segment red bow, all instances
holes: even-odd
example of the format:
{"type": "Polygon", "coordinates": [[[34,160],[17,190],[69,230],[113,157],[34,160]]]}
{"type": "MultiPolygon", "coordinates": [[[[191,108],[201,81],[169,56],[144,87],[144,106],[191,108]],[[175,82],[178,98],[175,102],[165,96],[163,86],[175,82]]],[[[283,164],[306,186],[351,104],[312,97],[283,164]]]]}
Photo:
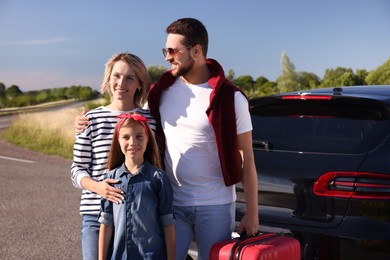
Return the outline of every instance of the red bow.
{"type": "Polygon", "coordinates": [[[143,116],[143,115],[131,113],[132,114],[124,113],[119,115],[115,118],[120,118],[120,120],[117,125],[117,136],[119,139],[119,131],[122,127],[123,123],[128,119],[132,119],[142,124],[148,137],[149,137],[148,127],[146,126],[146,122],[149,122],[150,120],[143,116]]]}

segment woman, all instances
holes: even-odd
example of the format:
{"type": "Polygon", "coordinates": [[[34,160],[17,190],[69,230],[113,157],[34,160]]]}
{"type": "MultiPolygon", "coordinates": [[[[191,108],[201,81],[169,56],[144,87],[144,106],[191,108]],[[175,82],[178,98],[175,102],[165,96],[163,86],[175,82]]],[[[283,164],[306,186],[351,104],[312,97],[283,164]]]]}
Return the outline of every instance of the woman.
{"type": "MultiPolygon", "coordinates": [[[[100,210],[101,197],[118,204],[121,203],[124,198],[122,191],[111,186],[118,181],[111,179],[105,179],[107,160],[113,134],[117,120],[117,116],[122,113],[137,112],[145,116],[146,118],[151,119],[148,111],[141,109],[146,97],[150,85],[150,81],[147,69],[141,59],[135,55],[128,53],[121,53],[111,57],[106,64],[104,77],[101,89],[101,93],[107,92],[112,100],[109,105],[99,107],[88,112],[86,115],[90,123],[82,133],[78,134],[74,147],[74,154],[73,163],[71,169],[73,186],[83,189],[81,197],[80,210],[82,217],[82,245],[83,259],[98,259],[98,241],[100,224],[98,221],[98,217],[100,210]]],[[[154,119],[151,123],[152,130],[156,129],[154,119]]]]}

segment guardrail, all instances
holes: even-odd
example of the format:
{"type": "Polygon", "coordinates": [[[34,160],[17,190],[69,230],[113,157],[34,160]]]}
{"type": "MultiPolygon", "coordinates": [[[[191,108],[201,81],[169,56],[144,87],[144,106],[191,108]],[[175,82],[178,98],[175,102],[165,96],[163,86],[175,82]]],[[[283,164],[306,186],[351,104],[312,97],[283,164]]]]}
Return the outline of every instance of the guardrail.
{"type": "Polygon", "coordinates": [[[64,105],[68,105],[74,103],[81,102],[83,101],[73,99],[71,100],[64,100],[44,103],[32,106],[6,108],[0,109],[0,116],[11,115],[15,114],[31,112],[35,112],[45,108],[55,107],[64,105]]]}

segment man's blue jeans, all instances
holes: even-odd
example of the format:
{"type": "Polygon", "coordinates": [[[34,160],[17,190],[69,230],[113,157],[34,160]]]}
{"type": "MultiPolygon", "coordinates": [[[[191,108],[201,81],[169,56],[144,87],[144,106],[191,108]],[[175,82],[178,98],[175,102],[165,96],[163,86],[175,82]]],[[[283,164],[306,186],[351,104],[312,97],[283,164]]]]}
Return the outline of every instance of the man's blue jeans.
{"type": "Polygon", "coordinates": [[[83,260],[97,260],[98,258],[98,244],[99,236],[100,224],[98,221],[98,215],[83,215],[82,220],[82,250],[83,260]]]}
{"type": "Polygon", "coordinates": [[[208,260],[211,246],[216,243],[223,240],[230,239],[235,223],[235,202],[227,204],[219,205],[195,206],[174,206],[174,215],[176,219],[175,225],[176,241],[176,254],[177,260],[182,260],[186,258],[191,243],[194,238],[198,249],[198,260],[208,260]]]}

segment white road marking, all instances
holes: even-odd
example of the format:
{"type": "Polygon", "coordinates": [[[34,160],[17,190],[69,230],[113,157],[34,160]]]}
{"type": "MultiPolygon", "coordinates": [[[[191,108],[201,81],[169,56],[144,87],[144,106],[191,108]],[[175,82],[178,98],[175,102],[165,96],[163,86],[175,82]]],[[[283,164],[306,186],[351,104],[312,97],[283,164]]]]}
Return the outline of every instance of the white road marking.
{"type": "Polygon", "coordinates": [[[29,163],[37,163],[34,161],[21,159],[17,158],[4,156],[0,156],[0,159],[10,160],[22,162],[29,163]]]}

